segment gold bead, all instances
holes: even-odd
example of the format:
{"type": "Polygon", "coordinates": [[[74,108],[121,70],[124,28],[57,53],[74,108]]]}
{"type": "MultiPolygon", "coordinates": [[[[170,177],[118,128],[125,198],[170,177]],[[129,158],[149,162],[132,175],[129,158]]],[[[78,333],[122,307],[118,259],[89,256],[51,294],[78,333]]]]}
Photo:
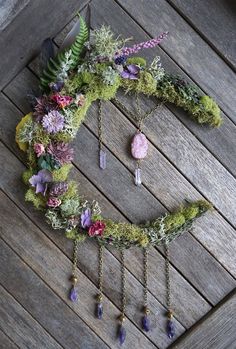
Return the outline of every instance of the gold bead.
{"type": "Polygon", "coordinates": [[[126,319],[124,314],[122,314],[119,316],[119,320],[123,323],[125,320],[126,319]]]}
{"type": "Polygon", "coordinates": [[[72,275],[70,279],[70,280],[74,286],[78,281],[78,278],[76,276],[72,275]]]}
{"type": "Polygon", "coordinates": [[[146,313],[146,315],[150,314],[150,309],[146,306],[145,305],[143,310],[145,315],[146,313]]]}
{"type": "Polygon", "coordinates": [[[167,315],[168,318],[171,319],[173,318],[173,311],[172,310],[168,310],[167,315]]]}
{"type": "Polygon", "coordinates": [[[102,294],[98,294],[97,297],[97,301],[100,302],[104,299],[103,298],[102,294]]]}

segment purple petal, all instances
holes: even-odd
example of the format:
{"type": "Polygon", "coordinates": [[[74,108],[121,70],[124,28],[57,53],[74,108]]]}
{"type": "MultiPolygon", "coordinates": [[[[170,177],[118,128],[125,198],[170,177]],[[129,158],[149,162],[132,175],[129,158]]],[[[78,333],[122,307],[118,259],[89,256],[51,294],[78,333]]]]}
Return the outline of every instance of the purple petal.
{"type": "Polygon", "coordinates": [[[91,218],[91,213],[90,209],[86,209],[81,215],[81,224],[82,228],[86,228],[90,227],[92,223],[91,218]]]}
{"type": "Polygon", "coordinates": [[[33,175],[29,180],[29,182],[31,185],[35,187],[36,186],[38,182],[40,182],[41,179],[40,176],[36,175],[33,175]]]}
{"type": "Polygon", "coordinates": [[[36,185],[36,194],[40,193],[44,193],[45,189],[45,185],[42,183],[38,182],[36,185]]]}
{"type": "Polygon", "coordinates": [[[129,78],[130,74],[130,73],[124,70],[124,72],[123,70],[120,74],[122,78],[127,79],[129,78]]]}
{"type": "Polygon", "coordinates": [[[38,177],[39,176],[42,183],[49,182],[53,181],[52,180],[52,175],[50,171],[46,169],[42,169],[44,170],[40,170],[38,173],[38,177]]]}
{"type": "Polygon", "coordinates": [[[132,64],[127,66],[128,71],[132,74],[138,74],[140,70],[140,68],[136,65],[132,64]]]}

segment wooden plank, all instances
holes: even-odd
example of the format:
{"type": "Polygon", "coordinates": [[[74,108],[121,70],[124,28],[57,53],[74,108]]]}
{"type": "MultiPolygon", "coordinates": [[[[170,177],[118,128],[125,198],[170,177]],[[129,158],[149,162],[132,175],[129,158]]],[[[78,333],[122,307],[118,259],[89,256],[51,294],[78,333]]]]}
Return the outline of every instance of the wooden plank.
{"type": "MultiPolygon", "coordinates": [[[[70,242],[60,234],[56,234],[42,219],[42,215],[38,214],[21,199],[23,196],[23,188],[19,185],[12,186],[12,183],[18,183],[19,180],[15,178],[13,170],[18,168],[17,163],[11,153],[5,147],[1,147],[2,161],[7,164],[4,170],[2,187],[12,199],[16,201],[22,208],[46,233],[63,251],[71,259],[71,253],[70,242]]],[[[177,318],[187,326],[191,325],[209,309],[209,307],[179,273],[178,274],[172,266],[171,268],[171,278],[176,286],[173,290],[173,305],[176,310],[177,318]]],[[[166,290],[166,282],[164,272],[164,260],[162,256],[153,248],[150,252],[149,287],[150,292],[160,300],[162,304],[165,304],[166,290]],[[158,264],[159,267],[157,271],[155,266],[158,264]]],[[[101,205],[103,214],[108,217],[124,221],[124,217],[116,211],[108,201],[84,178],[82,174],[75,173],[72,178],[80,183],[80,193],[90,200],[97,199],[101,205]]],[[[90,245],[90,250],[83,249],[79,252],[80,260],[80,269],[92,280],[96,283],[97,279],[96,271],[93,266],[96,262],[97,254],[97,249],[96,245],[90,245]],[[92,264],[87,261],[95,259],[92,264]]],[[[126,252],[127,267],[139,281],[143,282],[143,278],[142,274],[143,270],[142,261],[143,260],[141,252],[131,249],[126,252]]],[[[232,289],[234,282],[232,278],[226,276],[224,271],[220,271],[215,274],[217,275],[215,288],[222,291],[221,297],[232,289]]],[[[107,268],[107,274],[109,274],[110,266],[114,263],[112,258],[107,254],[105,265],[107,268]]],[[[112,253],[117,259],[121,259],[119,253],[112,249],[112,253]]],[[[216,293],[214,290],[211,297],[213,298],[216,293]]],[[[107,295],[111,297],[111,290],[107,295]]],[[[114,292],[114,299],[118,296],[114,292]]],[[[106,288],[110,290],[109,283],[106,288]]],[[[19,167],[23,169],[23,165],[19,167]]]]}
{"type": "Polygon", "coordinates": [[[15,349],[19,348],[5,333],[1,330],[0,331],[0,338],[1,344],[3,349],[15,349]]]}
{"type": "MultiPolygon", "coordinates": [[[[198,138],[230,171],[232,174],[236,175],[236,164],[235,160],[236,154],[236,128],[232,121],[223,113],[224,124],[219,128],[210,128],[206,126],[201,126],[197,124],[187,116],[185,112],[181,109],[169,104],[168,107],[198,138]]],[[[92,22],[93,26],[99,26],[103,23],[112,24],[107,20],[113,12],[117,13],[117,17],[113,17],[112,28],[117,35],[121,33],[125,37],[130,36],[134,37],[135,42],[145,41],[149,38],[145,32],[118,6],[114,3],[110,2],[109,5],[104,7],[104,11],[100,11],[100,7],[92,7],[92,15],[95,10],[96,16],[92,17],[92,22]]],[[[179,66],[162,50],[159,48],[147,50],[142,53],[150,60],[155,55],[161,55],[163,66],[169,71],[179,74],[192,83],[193,83],[179,66]]],[[[56,40],[57,44],[61,43],[64,37],[66,30],[65,30],[57,35],[56,40]]],[[[68,31],[73,22],[73,20],[66,28],[68,31]]]]}
{"type": "MultiPolygon", "coordinates": [[[[225,272],[221,266],[213,260],[211,256],[207,254],[202,260],[208,261],[209,265],[213,265],[211,268],[215,269],[216,276],[215,281],[218,285],[213,289],[209,283],[207,271],[206,272],[207,275],[203,275],[201,271],[205,269],[205,264],[196,265],[196,269],[192,270],[189,271],[189,265],[188,261],[185,267],[185,262],[182,266],[182,271],[185,275],[185,269],[188,276],[190,271],[196,275],[192,275],[191,283],[193,283],[197,289],[198,289],[214,304],[232,289],[232,282],[228,283],[224,281],[225,275],[224,277],[225,272]],[[225,285],[229,285],[229,289],[227,286],[225,289],[225,285]]],[[[199,260],[199,255],[204,253],[202,248],[200,244],[196,243],[191,236],[186,236],[184,242],[185,240],[185,247],[189,246],[188,250],[192,252],[190,252],[191,258],[193,256],[191,247],[193,243],[195,247],[193,250],[196,254],[196,260],[199,260]]],[[[92,150],[93,158],[91,158],[91,163],[93,164],[93,168],[95,167],[94,164],[97,160],[96,153],[92,150]]],[[[102,175],[101,171],[96,170],[95,177],[102,181],[102,175]]],[[[220,250],[222,254],[222,258],[226,260],[229,264],[229,259],[225,256],[223,248],[220,250]]],[[[181,255],[177,256],[179,266],[182,264],[181,255]]],[[[85,188],[84,193],[87,197],[88,194],[85,192],[87,191],[86,186],[81,186],[85,188]]],[[[216,225],[218,225],[220,230],[222,226],[222,224],[219,225],[216,219],[216,225]]],[[[81,166],[82,172],[87,167],[81,166]]],[[[224,242],[223,247],[227,246],[228,249],[227,243],[224,242]]],[[[230,228],[226,229],[225,226],[225,232],[228,232],[230,228]]],[[[15,119],[13,114],[10,120],[15,119]]],[[[90,147],[96,147],[96,140],[94,145],[90,147]]],[[[207,227],[203,224],[204,229],[207,229],[207,227]]],[[[215,245],[219,246],[219,242],[215,245]]],[[[217,233],[222,233],[221,230],[217,233]]],[[[132,184],[130,181],[131,187],[132,189],[132,184]]],[[[122,204],[120,208],[122,211],[122,204]]],[[[9,174],[5,177],[8,178],[9,174]]],[[[167,169],[167,173],[169,172],[167,169]]],[[[164,175],[166,176],[166,172],[164,175]]],[[[211,220],[211,216],[209,219],[211,220]]],[[[232,262],[232,266],[234,265],[232,262]]],[[[153,199],[148,200],[154,200],[153,199]]],[[[208,235],[211,236],[211,234],[208,235]]]]}
{"type": "MultiPolygon", "coordinates": [[[[120,285],[117,278],[109,283],[109,299],[104,295],[104,303],[105,309],[103,321],[99,321],[94,316],[94,312],[95,302],[94,297],[97,293],[97,289],[87,277],[77,269],[79,281],[79,291],[80,297],[78,302],[74,303],[70,302],[66,297],[70,284],[68,280],[71,268],[71,263],[69,259],[27,218],[22,213],[4,194],[0,194],[2,205],[0,213],[3,225],[1,233],[2,237],[21,258],[25,262],[68,304],[89,326],[98,335],[103,338],[104,342],[113,347],[117,344],[117,319],[119,312],[114,303],[120,305],[120,285]],[[14,210],[14,216],[9,224],[8,218],[14,210]],[[14,228],[17,227],[17,235],[14,228]]],[[[143,290],[138,284],[136,280],[131,274],[127,272],[127,290],[133,290],[128,292],[128,297],[126,327],[128,335],[126,341],[126,345],[142,348],[156,348],[138,328],[133,323],[140,324],[141,313],[137,307],[137,299],[141,298],[143,290]]],[[[161,347],[166,348],[170,342],[165,333],[165,318],[163,315],[158,322],[154,323],[154,328],[149,337],[159,343],[161,347]]],[[[154,316],[157,314],[163,314],[164,309],[159,303],[155,301],[154,297],[150,297],[150,302],[154,316]]],[[[87,259],[91,263],[93,270],[97,261],[95,253],[89,254],[89,250],[93,252],[92,245],[88,241],[87,252],[87,259]]],[[[113,256],[112,262],[107,265],[112,275],[120,275],[116,272],[120,270],[120,266],[113,256]]],[[[177,337],[185,330],[176,320],[177,337]]],[[[80,250],[84,249],[86,245],[82,245],[80,250]]]]}
{"type": "MultiPolygon", "coordinates": [[[[198,83],[205,92],[213,96],[224,111],[229,115],[232,120],[236,121],[235,111],[236,101],[234,97],[234,91],[236,87],[236,81],[234,72],[214,51],[166,1],[158,0],[151,0],[147,2],[138,1],[134,7],[132,0],[120,0],[118,1],[139,24],[153,37],[164,31],[169,31],[170,35],[161,45],[166,52],[170,55],[185,72],[192,77],[194,81],[198,83]],[[157,21],[157,14],[159,14],[157,21]]],[[[103,8],[101,1],[94,0],[92,6],[96,6],[96,11],[103,8]]]]}
{"type": "Polygon", "coordinates": [[[0,6],[1,4],[0,21],[0,31],[3,31],[5,27],[9,25],[19,13],[30,1],[31,0],[12,0],[10,1],[6,0],[2,0],[0,6]]]}
{"type": "Polygon", "coordinates": [[[30,2],[15,18],[11,25],[7,26],[1,34],[0,39],[1,65],[0,66],[0,89],[2,89],[17,73],[39,50],[42,42],[45,38],[53,36],[75,15],[75,11],[77,11],[86,4],[87,0],[76,1],[78,0],[73,0],[68,3],[57,0],[53,2],[45,0],[35,0],[30,2]]]}
{"type": "Polygon", "coordinates": [[[235,349],[236,339],[236,311],[235,313],[236,305],[236,291],[234,291],[225,301],[220,303],[212,312],[203,319],[191,330],[187,332],[185,336],[175,343],[169,347],[172,349],[187,349],[192,348],[211,349],[235,349]]]}
{"type": "Polygon", "coordinates": [[[0,259],[1,281],[7,291],[23,306],[25,310],[29,312],[52,337],[56,338],[58,343],[64,348],[70,348],[78,346],[81,349],[88,349],[86,348],[96,349],[100,348],[105,349],[109,348],[100,338],[96,336],[86,324],[47,286],[10,248],[7,244],[0,239],[1,253],[0,259]],[[66,332],[65,330],[66,323],[66,332]]]}
{"type": "Polygon", "coordinates": [[[196,31],[200,33],[207,42],[235,69],[236,67],[236,53],[235,30],[235,18],[236,4],[232,1],[230,2],[218,0],[206,0],[208,1],[201,0],[196,3],[195,1],[191,0],[187,2],[182,0],[167,0],[193,27],[196,31]]]}
{"type": "Polygon", "coordinates": [[[38,348],[57,349],[62,349],[63,347],[57,343],[55,339],[51,337],[23,307],[0,285],[0,295],[1,293],[0,302],[0,328],[21,348],[40,349],[38,348]]]}

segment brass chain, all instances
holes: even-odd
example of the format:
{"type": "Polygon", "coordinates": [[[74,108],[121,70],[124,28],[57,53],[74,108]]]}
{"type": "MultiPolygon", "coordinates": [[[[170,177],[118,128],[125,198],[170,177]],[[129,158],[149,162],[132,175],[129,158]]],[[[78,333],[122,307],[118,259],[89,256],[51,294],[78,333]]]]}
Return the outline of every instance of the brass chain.
{"type": "Polygon", "coordinates": [[[166,304],[168,311],[170,310],[171,306],[171,291],[170,274],[170,256],[169,247],[166,243],[165,245],[165,250],[166,258],[165,262],[166,280],[166,304]]]}
{"type": "Polygon", "coordinates": [[[143,253],[144,271],[143,269],[144,286],[144,307],[146,307],[147,309],[148,303],[148,249],[146,248],[144,248],[143,253]]]}
{"type": "Polygon", "coordinates": [[[102,149],[103,141],[102,123],[102,103],[100,99],[98,102],[98,134],[99,150],[101,150],[102,149]]]}
{"type": "Polygon", "coordinates": [[[73,253],[73,259],[72,272],[72,276],[75,277],[76,277],[76,273],[78,258],[78,240],[74,240],[73,253]]]}
{"type": "Polygon", "coordinates": [[[122,303],[121,307],[122,315],[121,313],[123,319],[125,315],[126,305],[126,282],[125,265],[125,260],[124,249],[122,249],[121,252],[121,286],[122,290],[121,303],[122,303]]]}
{"type": "Polygon", "coordinates": [[[99,245],[99,257],[98,274],[98,283],[99,295],[100,299],[101,299],[103,291],[103,248],[104,250],[103,245],[99,245]]]}

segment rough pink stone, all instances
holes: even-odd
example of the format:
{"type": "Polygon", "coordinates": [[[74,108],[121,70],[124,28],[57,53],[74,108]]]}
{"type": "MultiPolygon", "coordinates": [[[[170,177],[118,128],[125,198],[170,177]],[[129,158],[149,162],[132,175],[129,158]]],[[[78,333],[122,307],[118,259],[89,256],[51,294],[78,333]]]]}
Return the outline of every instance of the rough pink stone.
{"type": "Polygon", "coordinates": [[[131,145],[131,152],[132,156],[136,159],[142,159],[146,157],[148,150],[148,142],[146,137],[143,133],[139,132],[133,138],[131,145]]]}

